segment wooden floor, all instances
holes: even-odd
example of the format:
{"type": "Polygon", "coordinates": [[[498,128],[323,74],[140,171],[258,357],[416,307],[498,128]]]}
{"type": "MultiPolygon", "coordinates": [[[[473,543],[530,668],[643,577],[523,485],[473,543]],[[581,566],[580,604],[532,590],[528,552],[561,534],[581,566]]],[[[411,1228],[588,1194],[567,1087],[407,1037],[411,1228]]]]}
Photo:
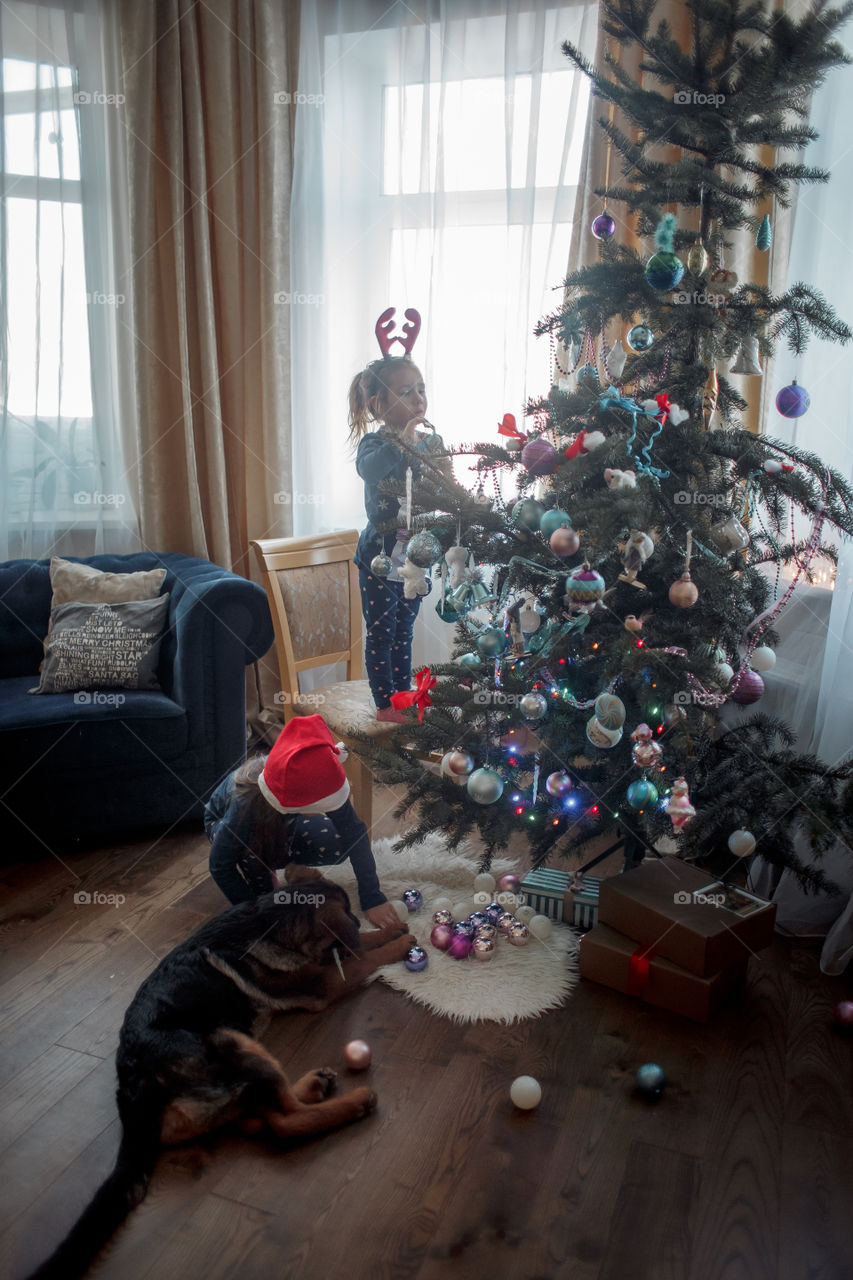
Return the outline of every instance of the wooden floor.
{"type": "MultiPolygon", "coordinates": [[[[779,941],[751,966],[746,998],[704,1028],[582,982],[566,1008],[511,1028],[482,1023],[461,1028],[421,1010],[379,982],[322,1015],[285,1014],[266,1038],[292,1076],[327,1063],[340,1071],[342,1085],[370,1082],[380,1096],[379,1110],[365,1121],[289,1151],[231,1135],[162,1156],[148,1195],[91,1269],[96,1280],[431,1280],[486,1276],[516,1280],[850,1280],[853,1273],[853,1042],[832,1032],[831,1007],[851,986],[819,975],[816,952],[779,941]],[[632,1096],[633,1071],[648,1059],[662,1063],[672,1083],[656,1106],[632,1096]],[[539,1078],[544,1094],[538,1111],[519,1114],[508,1101],[508,1083],[522,1072],[539,1078]],[[375,1060],[367,1078],[343,1070],[341,1047],[355,1035],[371,1041],[375,1060]]],[[[1,1275],[21,1279],[56,1244],[110,1167],[118,1144],[113,1057],[122,1014],[140,981],[166,951],[224,904],[206,874],[206,839],[185,833],[3,870],[2,936],[3,1057],[0,1072],[0,1143],[3,1153],[0,1229],[1,1275]],[[80,875],[84,891],[125,896],[121,904],[73,902],[80,875]]],[[[393,832],[387,792],[377,791],[375,835],[393,832]]]]}

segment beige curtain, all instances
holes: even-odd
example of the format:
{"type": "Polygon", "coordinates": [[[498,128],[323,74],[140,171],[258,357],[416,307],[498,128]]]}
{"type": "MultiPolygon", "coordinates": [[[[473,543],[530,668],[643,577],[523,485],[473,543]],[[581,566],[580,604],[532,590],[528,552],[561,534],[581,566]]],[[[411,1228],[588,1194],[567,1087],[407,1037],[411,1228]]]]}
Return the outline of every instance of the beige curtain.
{"type": "Polygon", "coordinates": [[[297,60],[296,5],[270,0],[118,0],[119,39],[126,109],[136,403],[134,468],[143,540],[147,547],[196,554],[249,576],[249,539],[290,533],[289,505],[276,498],[290,488],[289,223],[293,115],[297,60]]]}
{"type": "MultiPolygon", "coordinates": [[[[581,167],[579,197],[575,207],[568,271],[572,272],[597,261],[599,243],[591,233],[590,224],[604,207],[602,197],[593,194],[597,188],[618,183],[621,177],[620,158],[615,152],[608,161],[609,142],[599,123],[599,118],[612,116],[617,126],[628,136],[636,139],[637,132],[616,107],[592,98],[581,167]]],[[[774,200],[756,211],[759,217],[769,212],[773,229],[773,243],[769,254],[758,250],[745,234],[741,236],[735,256],[726,265],[737,272],[739,278],[768,286],[776,293],[784,287],[792,211],[779,208],[774,200]]],[[[775,392],[771,385],[769,361],[762,378],[734,376],[733,381],[748,402],[748,409],[743,416],[744,426],[753,431],[763,430],[775,392]]],[[[659,0],[654,13],[654,25],[663,18],[669,23],[673,38],[686,48],[690,40],[690,12],[681,0],[659,0]]],[[[619,202],[610,200],[607,208],[617,223],[617,235],[622,243],[648,253],[654,251],[651,245],[642,245],[635,232],[634,219],[619,202]]],[[[660,90],[659,81],[639,71],[644,52],[637,46],[627,49],[610,42],[610,53],[641,83],[660,90]]],[[[664,140],[652,153],[655,159],[666,162],[679,158],[679,149],[666,146],[664,140]]],[[[606,71],[603,55],[609,39],[600,25],[595,66],[606,71]]],[[[614,320],[607,331],[608,346],[621,336],[624,344],[625,330],[614,320]]],[[[771,7],[794,10],[797,0],[779,0],[771,7]]],[[[764,164],[770,159],[769,148],[759,151],[764,164]]],[[[717,372],[731,376],[728,369],[720,364],[717,372]]],[[[693,215],[698,228],[698,211],[693,215]]]]}

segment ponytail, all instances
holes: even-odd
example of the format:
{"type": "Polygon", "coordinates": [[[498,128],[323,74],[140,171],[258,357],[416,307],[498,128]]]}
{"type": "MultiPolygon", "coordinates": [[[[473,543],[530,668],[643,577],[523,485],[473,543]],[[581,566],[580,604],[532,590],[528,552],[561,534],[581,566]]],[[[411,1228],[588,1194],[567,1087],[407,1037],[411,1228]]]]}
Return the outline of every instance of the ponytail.
{"type": "Polygon", "coordinates": [[[382,420],[381,408],[388,390],[386,379],[387,373],[397,368],[406,367],[416,367],[409,355],[403,356],[385,356],[371,362],[352,379],[348,394],[348,403],[349,411],[348,422],[349,428],[348,443],[354,448],[373,422],[378,422],[382,420]],[[369,403],[374,397],[378,397],[380,412],[375,414],[369,403]]]}

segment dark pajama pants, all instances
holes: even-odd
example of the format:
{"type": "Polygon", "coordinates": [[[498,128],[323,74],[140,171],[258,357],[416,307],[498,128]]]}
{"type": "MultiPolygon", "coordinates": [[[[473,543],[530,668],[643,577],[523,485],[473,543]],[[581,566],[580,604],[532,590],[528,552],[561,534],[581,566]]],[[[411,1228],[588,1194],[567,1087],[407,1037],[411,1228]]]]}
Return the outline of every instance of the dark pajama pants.
{"type": "Polygon", "coordinates": [[[420,607],[421,596],[409,601],[404,597],[404,583],[384,581],[359,566],[359,579],[363,615],[365,620],[365,665],[373,699],[378,709],[389,708],[391,693],[401,691],[409,691],[411,684],[412,640],[415,621],[420,607]]]}

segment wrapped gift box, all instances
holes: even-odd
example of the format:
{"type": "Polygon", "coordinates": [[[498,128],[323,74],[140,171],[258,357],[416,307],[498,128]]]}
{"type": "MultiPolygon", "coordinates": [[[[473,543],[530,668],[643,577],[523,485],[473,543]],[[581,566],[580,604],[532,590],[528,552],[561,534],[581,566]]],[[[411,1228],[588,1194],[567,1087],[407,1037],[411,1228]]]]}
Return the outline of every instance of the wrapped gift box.
{"type": "Polygon", "coordinates": [[[556,921],[571,922],[571,909],[570,893],[571,879],[566,872],[545,868],[536,868],[525,875],[521,884],[521,890],[526,902],[539,914],[545,915],[556,921]]]}
{"type": "Polygon", "coordinates": [[[583,930],[592,929],[598,922],[599,890],[600,880],[592,876],[582,876],[580,882],[574,881],[570,882],[567,901],[566,915],[576,929],[583,930]],[[571,913],[569,918],[569,905],[571,913]]]}
{"type": "Polygon", "coordinates": [[[776,905],[719,882],[709,883],[707,874],[675,857],[648,859],[634,869],[601,882],[598,921],[698,976],[706,977],[743,961],[772,942],[776,905]]]}
{"type": "Polygon", "coordinates": [[[707,977],[701,977],[684,969],[659,955],[650,954],[643,946],[606,925],[599,924],[581,938],[579,952],[579,969],[581,977],[596,982],[653,1005],[701,1022],[705,1022],[720,1004],[743,989],[748,963],[747,959],[707,977]]]}

